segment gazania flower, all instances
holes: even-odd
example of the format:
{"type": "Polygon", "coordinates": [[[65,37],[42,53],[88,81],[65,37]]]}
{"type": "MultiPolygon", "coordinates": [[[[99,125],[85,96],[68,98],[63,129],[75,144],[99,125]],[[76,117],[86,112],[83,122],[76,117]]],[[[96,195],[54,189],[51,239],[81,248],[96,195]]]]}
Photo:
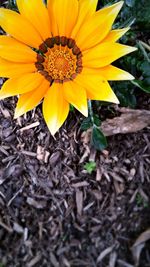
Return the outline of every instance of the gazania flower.
{"type": "Polygon", "coordinates": [[[46,7],[42,0],[17,0],[17,5],[20,13],[4,8],[0,8],[0,25],[8,35],[0,36],[0,76],[9,78],[3,85],[0,92],[0,99],[16,95],[20,95],[15,112],[15,119],[37,106],[43,98],[43,114],[48,127],[53,136],[58,129],[59,129],[67,117],[70,103],[84,115],[88,115],[87,99],[107,101],[115,103],[119,103],[108,82],[110,80],[128,80],[133,79],[133,76],[126,72],[111,65],[113,61],[137,49],[135,48],[115,43],[129,28],[111,30],[114,21],[123,4],[123,1],[96,11],[96,8],[98,0],[49,0],[46,7]]]}

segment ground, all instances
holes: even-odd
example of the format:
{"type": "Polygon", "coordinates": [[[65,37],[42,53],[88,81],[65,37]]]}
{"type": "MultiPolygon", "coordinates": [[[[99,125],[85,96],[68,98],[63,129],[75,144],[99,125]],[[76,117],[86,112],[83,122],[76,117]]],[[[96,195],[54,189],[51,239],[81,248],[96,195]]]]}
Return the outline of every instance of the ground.
{"type": "MultiPolygon", "coordinates": [[[[135,259],[131,248],[140,235],[150,227],[150,193],[149,189],[150,183],[150,148],[149,144],[150,132],[148,127],[136,133],[109,137],[107,150],[98,153],[89,145],[84,144],[80,127],[80,122],[83,118],[77,113],[71,113],[64,126],[56,135],[56,139],[52,138],[43,120],[40,107],[17,120],[13,120],[13,111],[16,101],[16,97],[0,102],[0,227],[0,266],[15,267],[49,266],[72,267],[76,266],[97,267],[128,267],[135,266],[146,267],[150,266],[150,241],[144,242],[145,246],[140,254],[139,265],[135,265],[135,259]],[[96,161],[96,169],[89,175],[84,167],[85,162],[96,161]]],[[[148,100],[142,105],[148,105],[148,100]]]]}
{"type": "MultiPolygon", "coordinates": [[[[85,142],[85,137],[80,127],[83,118],[77,111],[71,112],[64,125],[56,135],[55,139],[51,136],[43,119],[40,105],[33,111],[28,113],[17,120],[13,120],[13,116],[17,98],[13,97],[0,102],[0,267],[114,267],[150,267],[150,127],[146,127],[142,130],[134,133],[120,134],[108,137],[108,147],[102,152],[96,151],[90,144],[85,142]],[[92,160],[97,164],[91,174],[87,172],[85,164],[92,160]]],[[[148,1],[138,1],[126,0],[124,10],[119,19],[129,23],[137,15],[136,21],[140,23],[133,28],[133,32],[124,42],[130,45],[138,45],[135,40],[141,40],[149,44],[149,24],[144,19],[149,16],[147,5],[148,1]]],[[[127,62],[122,61],[122,68],[130,71],[136,78],[141,80],[149,77],[148,52],[141,55],[139,47],[139,53],[129,60],[128,67],[126,66],[127,62]]],[[[137,102],[136,105],[134,91],[137,92],[137,88],[133,89],[133,85],[122,82],[120,88],[124,92],[128,91],[124,98],[126,104],[141,110],[149,110],[150,104],[149,95],[141,91],[136,94],[137,102]]],[[[112,118],[119,115],[114,106],[100,108],[96,107],[96,114],[104,121],[108,118],[112,118]]],[[[1,1],[1,5],[16,9],[15,1],[1,1]]],[[[110,2],[101,0],[98,9],[103,4],[110,2]]],[[[122,29],[127,24],[120,24],[122,29]]],[[[0,85],[5,81],[1,78],[0,85]]],[[[117,84],[113,87],[117,89],[117,84]]]]}

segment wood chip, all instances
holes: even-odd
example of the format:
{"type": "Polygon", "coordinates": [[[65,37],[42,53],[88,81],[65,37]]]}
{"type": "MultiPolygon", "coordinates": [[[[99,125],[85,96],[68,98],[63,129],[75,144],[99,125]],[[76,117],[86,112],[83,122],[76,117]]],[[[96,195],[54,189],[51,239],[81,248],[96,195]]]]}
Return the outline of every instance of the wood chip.
{"type": "Polygon", "coordinates": [[[105,249],[105,250],[101,252],[97,259],[97,264],[103,260],[107,255],[111,253],[114,247],[115,246],[111,246],[105,249]]]}
{"type": "Polygon", "coordinates": [[[122,260],[118,259],[117,262],[118,262],[120,267],[136,267],[122,260]]]}
{"type": "Polygon", "coordinates": [[[42,256],[40,253],[32,259],[28,264],[27,262],[27,267],[33,267],[34,266],[41,260],[42,256]]]}
{"type": "Polygon", "coordinates": [[[76,199],[77,211],[78,215],[82,216],[80,215],[82,215],[83,205],[83,192],[79,190],[77,190],[76,193],[76,199]]]}
{"type": "Polygon", "coordinates": [[[0,105],[0,106],[0,110],[4,117],[6,118],[10,118],[11,116],[8,110],[1,106],[3,105],[0,105]]]}
{"type": "Polygon", "coordinates": [[[141,234],[140,235],[136,240],[132,247],[133,248],[144,242],[148,241],[150,238],[150,229],[149,229],[145,231],[141,234]]]}
{"type": "Polygon", "coordinates": [[[60,267],[59,263],[56,258],[54,254],[54,253],[51,252],[50,255],[50,260],[51,264],[55,267],[60,267]]]}
{"type": "Polygon", "coordinates": [[[32,152],[24,150],[22,150],[21,153],[28,156],[35,157],[37,156],[37,153],[32,152]]]}
{"type": "Polygon", "coordinates": [[[37,209],[42,209],[46,207],[47,203],[47,202],[43,200],[39,201],[37,201],[30,197],[27,198],[27,203],[37,209]]]}
{"type": "Polygon", "coordinates": [[[85,181],[81,182],[80,182],[73,184],[72,183],[72,187],[77,188],[87,186],[89,186],[89,183],[85,181]]]}
{"type": "Polygon", "coordinates": [[[24,231],[23,227],[18,224],[19,223],[14,222],[13,229],[14,231],[20,234],[24,233],[24,231]]]}
{"type": "Polygon", "coordinates": [[[37,148],[37,159],[40,161],[44,161],[42,162],[48,163],[48,159],[50,154],[48,151],[46,151],[44,147],[38,145],[37,148]]]}
{"type": "Polygon", "coordinates": [[[109,267],[115,267],[116,266],[117,254],[115,251],[111,253],[110,256],[109,263],[109,267]]]}
{"type": "Polygon", "coordinates": [[[20,129],[18,130],[21,132],[28,130],[32,128],[34,128],[40,125],[40,122],[36,121],[38,122],[35,122],[20,129]]]}
{"type": "Polygon", "coordinates": [[[102,173],[100,168],[97,168],[96,173],[96,181],[101,181],[102,177],[102,173]]]}
{"type": "Polygon", "coordinates": [[[145,231],[141,234],[140,235],[136,240],[132,247],[131,248],[132,254],[135,262],[135,266],[139,267],[137,266],[139,266],[140,256],[143,249],[145,245],[145,242],[149,240],[150,238],[150,229],[149,229],[145,231]]]}
{"type": "Polygon", "coordinates": [[[10,233],[14,232],[13,231],[13,229],[0,220],[0,226],[10,233]]]}

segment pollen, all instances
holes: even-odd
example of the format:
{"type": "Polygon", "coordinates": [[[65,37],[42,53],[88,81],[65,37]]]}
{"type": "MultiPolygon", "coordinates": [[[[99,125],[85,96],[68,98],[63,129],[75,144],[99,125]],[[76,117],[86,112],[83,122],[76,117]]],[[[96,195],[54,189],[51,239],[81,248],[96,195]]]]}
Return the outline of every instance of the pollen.
{"type": "Polygon", "coordinates": [[[40,47],[40,51],[42,51],[44,56],[38,55],[37,59],[36,66],[39,72],[43,75],[44,75],[47,80],[55,82],[64,82],[75,79],[75,78],[82,70],[82,55],[74,40],[65,37],[61,37],[57,36],[57,37],[47,39],[40,47]]]}
{"type": "Polygon", "coordinates": [[[76,67],[77,60],[75,55],[73,55],[71,51],[68,50],[70,49],[65,49],[64,47],[58,46],[57,45],[52,49],[49,48],[47,53],[45,55],[45,60],[43,64],[44,68],[44,70],[48,72],[49,76],[51,76],[53,80],[61,80],[70,79],[73,73],[74,74],[76,70],[77,65],[76,67]]]}

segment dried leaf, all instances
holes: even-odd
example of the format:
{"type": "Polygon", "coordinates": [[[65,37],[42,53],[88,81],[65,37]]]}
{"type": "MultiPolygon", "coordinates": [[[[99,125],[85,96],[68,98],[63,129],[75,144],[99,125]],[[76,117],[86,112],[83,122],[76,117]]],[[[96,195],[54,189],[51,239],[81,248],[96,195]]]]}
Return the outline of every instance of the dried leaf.
{"type": "Polygon", "coordinates": [[[47,201],[41,200],[42,201],[37,201],[30,197],[27,198],[27,203],[37,209],[41,209],[45,208],[47,203],[45,202],[47,201]]]}
{"type": "Polygon", "coordinates": [[[141,234],[140,235],[136,240],[132,247],[132,248],[137,246],[140,245],[140,244],[145,242],[149,240],[150,238],[150,229],[149,229],[145,231],[141,234]]]}
{"type": "Polygon", "coordinates": [[[82,215],[83,205],[83,195],[82,191],[78,190],[76,192],[76,198],[77,212],[80,216],[82,215]]]}
{"type": "Polygon", "coordinates": [[[131,133],[136,132],[150,125],[150,111],[146,110],[135,110],[123,108],[118,111],[121,111],[123,113],[120,117],[116,117],[112,119],[108,119],[102,123],[101,128],[105,136],[109,136],[121,133],[122,134],[131,133]]]}
{"type": "Polygon", "coordinates": [[[111,253],[114,247],[115,246],[111,246],[109,247],[100,253],[100,254],[97,259],[97,263],[101,262],[103,258],[104,258],[109,254],[111,253]]]}
{"type": "Polygon", "coordinates": [[[150,229],[149,229],[145,231],[141,234],[140,235],[136,240],[132,247],[131,248],[132,254],[135,262],[135,266],[139,267],[137,266],[139,266],[140,256],[143,249],[145,245],[145,242],[149,240],[150,238],[150,229]]]}

